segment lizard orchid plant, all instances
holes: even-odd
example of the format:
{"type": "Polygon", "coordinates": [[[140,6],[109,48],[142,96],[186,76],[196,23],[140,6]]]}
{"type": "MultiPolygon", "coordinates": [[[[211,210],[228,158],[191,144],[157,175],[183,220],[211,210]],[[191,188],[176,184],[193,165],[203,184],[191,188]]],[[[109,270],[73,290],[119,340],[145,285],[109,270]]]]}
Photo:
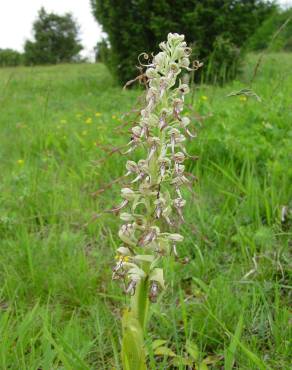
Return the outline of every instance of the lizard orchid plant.
{"type": "Polygon", "coordinates": [[[122,204],[115,209],[121,211],[120,218],[123,223],[119,231],[119,237],[123,244],[117,249],[116,264],[113,269],[113,279],[125,282],[125,292],[131,296],[129,308],[124,312],[123,319],[122,361],[124,370],[139,370],[146,369],[146,364],[144,344],[144,333],[146,329],[148,312],[150,302],[155,302],[159,293],[165,286],[161,259],[172,254],[177,256],[176,245],[184,240],[183,236],[173,231],[179,223],[184,221],[183,214],[183,209],[186,203],[181,190],[183,186],[191,184],[185,171],[184,161],[189,156],[185,148],[186,136],[191,137],[196,136],[189,131],[190,118],[183,115],[184,99],[189,90],[188,85],[181,82],[178,78],[183,69],[189,70],[191,50],[184,40],[184,35],[169,33],[166,41],[159,44],[161,50],[146,67],[147,87],[145,107],[141,110],[138,124],[132,128],[132,137],[126,153],[130,153],[137,148],[143,148],[147,156],[137,162],[129,160],[126,165],[126,174],[130,179],[130,186],[121,189],[122,204]]]}

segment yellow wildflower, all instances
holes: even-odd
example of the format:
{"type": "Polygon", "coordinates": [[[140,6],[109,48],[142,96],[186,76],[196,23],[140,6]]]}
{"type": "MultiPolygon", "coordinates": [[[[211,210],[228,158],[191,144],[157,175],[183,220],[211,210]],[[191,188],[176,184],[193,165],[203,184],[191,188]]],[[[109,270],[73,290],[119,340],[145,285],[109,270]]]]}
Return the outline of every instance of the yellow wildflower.
{"type": "Polygon", "coordinates": [[[203,101],[207,101],[208,99],[208,97],[204,95],[202,96],[201,97],[201,98],[203,101]]]}
{"type": "Polygon", "coordinates": [[[86,124],[92,124],[92,118],[88,117],[85,121],[86,124]]]}
{"type": "Polygon", "coordinates": [[[18,161],[17,159],[17,164],[21,166],[24,164],[24,160],[23,159],[19,159],[18,161]]]}
{"type": "Polygon", "coordinates": [[[97,112],[95,114],[96,117],[100,117],[102,114],[103,113],[97,112]]]}
{"type": "Polygon", "coordinates": [[[125,256],[117,255],[116,254],[115,259],[121,262],[129,262],[130,258],[129,256],[125,256]]]}
{"type": "Polygon", "coordinates": [[[243,95],[239,97],[239,100],[243,102],[247,101],[247,97],[244,95],[243,95]]]}
{"type": "Polygon", "coordinates": [[[18,123],[16,126],[16,128],[21,128],[19,129],[26,128],[27,128],[27,125],[23,123],[18,123]]]}

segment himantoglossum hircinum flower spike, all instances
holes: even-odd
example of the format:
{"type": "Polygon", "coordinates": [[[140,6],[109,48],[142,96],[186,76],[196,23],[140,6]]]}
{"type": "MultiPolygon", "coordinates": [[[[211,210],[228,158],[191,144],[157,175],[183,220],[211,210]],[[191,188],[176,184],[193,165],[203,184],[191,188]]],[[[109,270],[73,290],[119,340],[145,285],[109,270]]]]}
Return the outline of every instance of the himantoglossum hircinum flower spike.
{"type": "Polygon", "coordinates": [[[183,69],[190,70],[190,59],[191,49],[188,48],[183,35],[169,33],[167,40],[159,45],[161,50],[146,67],[147,87],[145,106],[141,111],[139,121],[131,130],[131,137],[126,154],[138,148],[145,148],[145,158],[138,161],[129,160],[126,164],[126,176],[130,179],[128,187],[121,189],[122,203],[116,210],[122,210],[120,217],[123,223],[119,231],[119,237],[122,243],[117,250],[117,261],[113,271],[113,279],[121,279],[126,282],[125,292],[134,296],[137,285],[141,279],[149,279],[148,296],[151,302],[155,302],[160,290],[164,288],[163,270],[160,266],[160,259],[171,254],[177,255],[177,244],[182,242],[184,238],[178,233],[174,232],[174,226],[184,221],[183,212],[186,202],[183,198],[181,188],[191,184],[185,172],[184,160],[189,156],[185,148],[186,137],[192,138],[196,136],[190,129],[190,119],[183,114],[185,95],[189,93],[189,86],[181,82],[178,78],[183,69]]]}

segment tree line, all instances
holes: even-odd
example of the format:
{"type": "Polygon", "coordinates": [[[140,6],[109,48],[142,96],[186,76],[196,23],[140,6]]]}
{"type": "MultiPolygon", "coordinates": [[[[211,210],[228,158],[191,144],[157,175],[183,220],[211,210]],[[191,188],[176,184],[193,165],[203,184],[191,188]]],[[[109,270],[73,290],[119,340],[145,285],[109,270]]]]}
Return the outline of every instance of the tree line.
{"type": "MultiPolygon", "coordinates": [[[[222,83],[235,77],[238,72],[245,53],[249,50],[257,51],[268,47],[272,50],[292,50],[292,21],[287,23],[275,41],[274,35],[284,22],[292,16],[292,9],[284,11],[277,6],[274,1],[258,0],[182,0],[178,1],[168,0],[90,0],[93,14],[102,27],[107,37],[96,44],[96,59],[106,64],[119,82],[124,83],[137,75],[137,55],[145,52],[149,54],[156,51],[156,45],[170,32],[184,33],[193,50],[192,58],[202,61],[204,65],[202,72],[205,81],[222,83]]],[[[64,63],[80,61],[80,52],[82,47],[79,37],[79,27],[71,14],[59,15],[47,12],[42,7],[33,25],[33,40],[26,40],[23,54],[10,49],[0,49],[0,66],[35,65],[64,63]]],[[[197,74],[197,78],[203,77],[197,74]]]]}
{"type": "Polygon", "coordinates": [[[176,1],[168,0],[91,0],[94,15],[103,28],[108,37],[99,44],[99,59],[105,62],[121,83],[131,80],[137,73],[137,55],[144,52],[150,54],[157,51],[157,46],[160,40],[163,40],[168,32],[176,32],[184,34],[193,51],[192,59],[197,59],[204,63],[204,67],[195,75],[198,80],[223,83],[227,80],[234,78],[240,69],[244,55],[249,49],[258,50],[269,42],[270,36],[261,44],[257,41],[261,36],[272,35],[287,14],[278,7],[274,1],[258,0],[185,0],[176,1]],[[258,35],[250,45],[250,38],[258,33],[258,35]],[[260,32],[262,26],[266,29],[260,32]],[[272,16],[273,21],[269,21],[272,16]]]}

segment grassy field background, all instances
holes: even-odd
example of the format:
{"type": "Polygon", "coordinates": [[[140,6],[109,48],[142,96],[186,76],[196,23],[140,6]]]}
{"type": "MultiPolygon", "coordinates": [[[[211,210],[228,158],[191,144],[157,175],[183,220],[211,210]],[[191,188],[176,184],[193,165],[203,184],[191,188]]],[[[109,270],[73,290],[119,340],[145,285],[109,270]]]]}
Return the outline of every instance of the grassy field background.
{"type": "MultiPolygon", "coordinates": [[[[23,370],[81,369],[119,369],[120,311],[126,299],[117,283],[111,281],[111,268],[118,243],[117,232],[120,219],[104,214],[94,220],[95,215],[119,203],[119,184],[99,195],[97,191],[124,173],[125,156],[118,154],[111,156],[102,150],[100,144],[115,147],[128,142],[128,134],[119,130],[120,124],[129,118],[122,115],[134,107],[141,90],[123,91],[115,84],[104,66],[100,65],[66,65],[47,67],[0,69],[0,180],[0,282],[0,369],[23,370]]],[[[196,344],[198,361],[205,360],[205,369],[291,369],[291,316],[289,312],[291,301],[291,264],[292,155],[292,54],[272,54],[265,56],[251,87],[261,100],[243,95],[227,97],[230,93],[249,87],[258,56],[250,55],[240,79],[224,87],[196,86],[188,101],[188,112],[198,133],[198,138],[188,144],[188,151],[199,156],[199,160],[187,166],[198,179],[194,189],[197,195],[189,198],[184,229],[185,241],[179,252],[181,256],[190,258],[190,263],[185,265],[170,260],[167,269],[167,290],[153,306],[150,327],[151,339],[166,339],[175,353],[182,353],[187,339],[196,344]],[[284,223],[282,217],[284,205],[287,210],[284,223]]],[[[171,369],[169,358],[155,357],[150,352],[149,369],[171,369]]]]}

